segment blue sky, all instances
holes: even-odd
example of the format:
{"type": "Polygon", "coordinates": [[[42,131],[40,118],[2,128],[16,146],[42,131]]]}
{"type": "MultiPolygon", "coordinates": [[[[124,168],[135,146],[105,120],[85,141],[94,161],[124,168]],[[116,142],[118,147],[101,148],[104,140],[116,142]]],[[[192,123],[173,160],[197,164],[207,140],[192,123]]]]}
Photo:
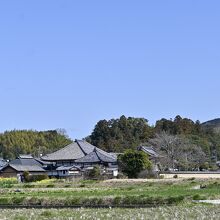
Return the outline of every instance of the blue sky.
{"type": "Polygon", "coordinates": [[[0,2],[0,98],[1,102],[0,115],[0,131],[15,129],[32,129],[43,130],[61,128],[65,128],[71,138],[81,138],[90,134],[96,122],[101,119],[115,118],[122,115],[147,118],[150,124],[163,117],[172,119],[177,114],[197,120],[204,121],[219,117],[220,103],[219,99],[220,91],[220,22],[220,1],[190,0],[178,1],[174,0],[138,1],[103,1],[41,0],[35,1],[9,0],[0,2]]]}

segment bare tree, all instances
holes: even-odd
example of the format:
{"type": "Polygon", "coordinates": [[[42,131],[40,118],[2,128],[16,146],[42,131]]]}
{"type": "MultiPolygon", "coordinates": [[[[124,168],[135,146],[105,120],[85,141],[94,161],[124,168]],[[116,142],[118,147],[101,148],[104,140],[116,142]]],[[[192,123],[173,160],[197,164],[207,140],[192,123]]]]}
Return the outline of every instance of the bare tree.
{"type": "Polygon", "coordinates": [[[155,138],[152,139],[148,142],[151,144],[160,152],[162,156],[160,161],[162,165],[167,166],[165,167],[174,169],[178,167],[181,167],[188,170],[189,169],[194,169],[198,168],[201,164],[205,162],[206,159],[205,154],[202,150],[201,147],[191,144],[186,138],[181,137],[177,135],[171,135],[163,131],[162,133],[156,134],[155,138]]]}
{"type": "Polygon", "coordinates": [[[182,154],[181,152],[181,156],[179,159],[179,166],[182,166],[184,169],[189,170],[189,169],[192,170],[192,169],[195,170],[197,169],[198,170],[200,166],[204,164],[207,159],[205,154],[202,150],[201,147],[191,144],[188,142],[182,150],[181,148],[182,154]]]}
{"type": "Polygon", "coordinates": [[[175,162],[178,157],[179,157],[180,151],[181,142],[182,140],[177,136],[171,135],[165,132],[163,132],[159,134],[156,134],[155,138],[154,138],[149,141],[157,150],[161,151],[161,153],[163,156],[162,162],[166,164],[169,167],[175,168],[175,162]]]}

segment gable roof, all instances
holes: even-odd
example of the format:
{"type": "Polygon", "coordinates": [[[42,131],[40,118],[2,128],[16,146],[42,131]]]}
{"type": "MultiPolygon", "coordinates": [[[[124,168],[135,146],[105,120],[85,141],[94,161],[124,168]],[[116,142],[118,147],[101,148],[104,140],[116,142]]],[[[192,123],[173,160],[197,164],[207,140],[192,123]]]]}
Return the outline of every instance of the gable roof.
{"type": "Polygon", "coordinates": [[[142,151],[149,155],[149,156],[153,157],[157,158],[155,157],[159,157],[159,154],[155,151],[153,147],[147,146],[142,146],[138,147],[138,150],[142,151]]]}
{"type": "Polygon", "coordinates": [[[2,169],[1,170],[2,173],[7,167],[10,167],[15,170],[19,172],[29,171],[30,172],[45,172],[45,171],[42,167],[35,165],[25,165],[13,164],[9,164],[2,169]]]}
{"type": "Polygon", "coordinates": [[[10,164],[11,165],[15,165],[30,166],[41,166],[41,164],[31,156],[32,157],[26,158],[28,157],[20,157],[20,155],[17,159],[10,161],[9,165],[10,164]]]}

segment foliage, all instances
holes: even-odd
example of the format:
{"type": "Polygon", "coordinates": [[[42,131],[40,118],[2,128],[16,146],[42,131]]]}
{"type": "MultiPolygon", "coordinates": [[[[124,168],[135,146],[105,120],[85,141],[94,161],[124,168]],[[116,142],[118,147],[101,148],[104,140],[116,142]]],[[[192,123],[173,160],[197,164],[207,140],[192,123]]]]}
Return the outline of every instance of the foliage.
{"type": "Polygon", "coordinates": [[[45,180],[47,180],[48,179],[48,175],[46,174],[30,175],[28,171],[25,171],[23,174],[25,182],[39,182],[45,180]]]}
{"type": "Polygon", "coordinates": [[[15,178],[0,178],[0,188],[11,188],[13,185],[18,183],[17,179],[15,178]]]}
{"type": "Polygon", "coordinates": [[[41,132],[30,130],[14,130],[12,131],[7,131],[1,134],[0,135],[0,154],[3,158],[12,159],[16,158],[19,154],[31,154],[34,156],[39,156],[39,154],[42,154],[49,153],[70,143],[71,143],[71,140],[67,137],[63,131],[52,130],[48,131],[39,131],[41,132]]]}
{"type": "Polygon", "coordinates": [[[215,131],[215,127],[210,127],[206,125],[206,123],[202,124],[198,121],[195,122],[190,119],[186,118],[182,118],[180,115],[176,116],[174,120],[170,119],[168,120],[163,118],[163,119],[157,121],[155,127],[155,133],[160,133],[164,131],[169,134],[171,135],[175,135],[182,136],[187,139],[193,144],[202,148],[203,151],[209,159],[209,162],[214,163],[215,163],[218,157],[220,157],[220,133],[216,133],[215,131]]]}
{"type": "Polygon", "coordinates": [[[151,137],[153,133],[153,128],[149,126],[147,120],[143,118],[135,118],[122,116],[118,119],[112,119],[108,121],[106,120],[102,120],[97,123],[93,132],[87,139],[89,141],[93,144],[109,152],[122,152],[129,148],[134,149],[140,144],[147,141],[151,137]]]}
{"type": "Polygon", "coordinates": [[[24,181],[26,182],[30,182],[30,175],[28,171],[24,171],[23,173],[24,181]]]}
{"type": "Polygon", "coordinates": [[[94,166],[93,169],[89,170],[88,174],[87,175],[89,179],[99,179],[101,176],[101,171],[99,166],[94,166]]]}
{"type": "Polygon", "coordinates": [[[204,164],[206,160],[206,156],[205,154],[200,147],[193,144],[185,137],[177,135],[171,135],[167,133],[163,130],[160,134],[156,134],[154,139],[149,140],[150,145],[151,144],[152,144],[162,157],[160,159],[161,165],[163,165],[166,169],[170,168],[174,169],[177,168],[181,170],[197,170],[204,164]]]}
{"type": "Polygon", "coordinates": [[[137,178],[138,174],[143,170],[148,169],[150,169],[152,165],[148,158],[146,154],[142,152],[130,150],[126,150],[125,153],[119,156],[119,162],[121,166],[123,172],[128,175],[129,178],[137,178]]]}

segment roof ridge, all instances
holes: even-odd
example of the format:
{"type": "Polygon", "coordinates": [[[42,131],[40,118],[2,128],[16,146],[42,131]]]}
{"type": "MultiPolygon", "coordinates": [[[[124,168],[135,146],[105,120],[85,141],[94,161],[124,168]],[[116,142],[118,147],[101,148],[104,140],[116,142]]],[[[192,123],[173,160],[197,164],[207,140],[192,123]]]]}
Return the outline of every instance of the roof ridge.
{"type": "MultiPolygon", "coordinates": [[[[73,142],[71,142],[71,143],[65,146],[64,147],[57,150],[51,153],[49,153],[43,156],[42,157],[52,154],[56,153],[62,150],[67,148],[73,144],[75,143],[73,142]]],[[[41,157],[40,156],[40,158],[41,158],[41,157]]]]}
{"type": "Polygon", "coordinates": [[[83,150],[83,149],[79,143],[79,141],[83,141],[82,140],[78,140],[76,139],[75,141],[82,151],[85,156],[88,154],[83,150]]]}
{"type": "Polygon", "coordinates": [[[99,160],[103,162],[99,156],[97,152],[97,148],[96,150],[97,147],[95,147],[93,153],[94,151],[99,160]]]}

